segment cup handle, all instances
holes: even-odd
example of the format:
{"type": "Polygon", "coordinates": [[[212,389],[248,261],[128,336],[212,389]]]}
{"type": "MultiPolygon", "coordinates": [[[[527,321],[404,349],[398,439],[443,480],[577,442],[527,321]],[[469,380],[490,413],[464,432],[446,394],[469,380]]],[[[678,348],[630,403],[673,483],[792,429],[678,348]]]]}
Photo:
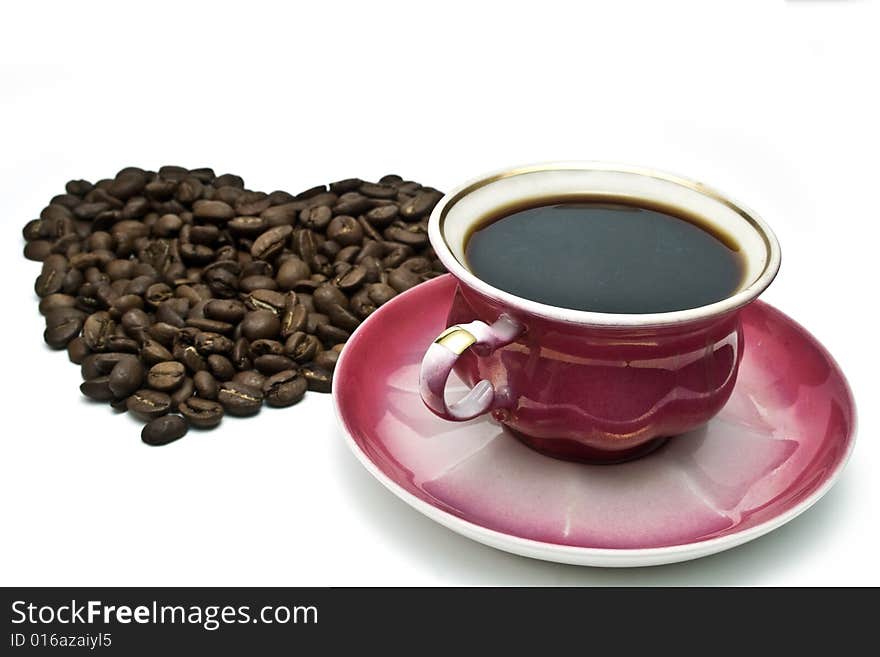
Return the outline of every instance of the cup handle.
{"type": "Polygon", "coordinates": [[[420,395],[426,406],[437,415],[450,421],[462,421],[471,419],[488,411],[494,406],[496,396],[494,388],[489,380],[481,380],[460,400],[447,404],[445,397],[445,389],[448,378],[458,357],[470,347],[479,355],[487,356],[495,350],[516,340],[523,333],[523,325],[506,315],[502,315],[491,326],[477,319],[467,324],[450,326],[438,336],[428,349],[421,363],[420,376],[420,395]]]}

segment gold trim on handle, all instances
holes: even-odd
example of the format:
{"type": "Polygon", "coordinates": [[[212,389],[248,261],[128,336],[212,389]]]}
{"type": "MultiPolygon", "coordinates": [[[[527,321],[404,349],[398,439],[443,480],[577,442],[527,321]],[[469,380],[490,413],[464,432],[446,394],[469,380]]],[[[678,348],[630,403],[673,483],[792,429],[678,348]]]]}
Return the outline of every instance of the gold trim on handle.
{"type": "Polygon", "coordinates": [[[441,345],[457,355],[461,355],[465,351],[472,345],[477,342],[477,338],[471,333],[460,326],[456,325],[445,329],[437,338],[434,342],[441,345]]]}

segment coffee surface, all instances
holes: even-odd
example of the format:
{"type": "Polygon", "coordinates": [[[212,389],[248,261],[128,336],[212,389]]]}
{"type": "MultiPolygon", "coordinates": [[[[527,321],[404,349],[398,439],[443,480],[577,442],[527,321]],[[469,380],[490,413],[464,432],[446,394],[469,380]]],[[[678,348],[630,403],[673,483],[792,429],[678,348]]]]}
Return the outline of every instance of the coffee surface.
{"type": "Polygon", "coordinates": [[[509,208],[504,213],[484,218],[469,235],[465,248],[466,263],[472,272],[490,285],[524,298],[554,306],[593,312],[635,314],[668,312],[703,306],[726,298],[738,288],[743,279],[744,261],[735,244],[686,219],[657,210],[620,203],[594,202],[548,202],[544,205],[509,208]]]}

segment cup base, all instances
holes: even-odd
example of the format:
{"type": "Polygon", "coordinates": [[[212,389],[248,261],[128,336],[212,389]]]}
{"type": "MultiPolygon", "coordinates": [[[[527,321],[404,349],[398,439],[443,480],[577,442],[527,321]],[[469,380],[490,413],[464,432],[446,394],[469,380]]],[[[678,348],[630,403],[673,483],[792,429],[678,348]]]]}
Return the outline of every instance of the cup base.
{"type": "Polygon", "coordinates": [[[613,451],[596,449],[571,440],[563,439],[547,439],[528,436],[508,426],[504,427],[521,442],[530,448],[544,455],[562,460],[578,462],[594,465],[614,465],[638,459],[648,455],[665,445],[670,438],[665,436],[655,438],[631,448],[613,451]]]}

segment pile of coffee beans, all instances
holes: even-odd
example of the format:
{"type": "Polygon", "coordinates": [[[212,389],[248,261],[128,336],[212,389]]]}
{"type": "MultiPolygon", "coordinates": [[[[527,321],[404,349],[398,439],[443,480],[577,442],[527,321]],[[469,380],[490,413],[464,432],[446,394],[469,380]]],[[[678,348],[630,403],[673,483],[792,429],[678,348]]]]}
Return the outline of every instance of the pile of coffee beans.
{"type": "Polygon", "coordinates": [[[428,242],[427,219],[442,193],[392,174],[372,183],[354,177],[292,194],[282,191],[267,193],[249,190],[241,177],[231,174],[216,175],[211,169],[164,166],[154,172],[130,166],[97,183],[74,179],[23,229],[25,257],[43,264],[34,286],[46,324],[44,340],[53,349],[66,349],[72,362],[81,365],[83,395],[146,421],[141,437],[146,444],[162,445],[183,437],[191,426],[204,430],[218,426],[224,415],[252,416],[264,406],[287,407],[300,401],[307,391],[330,392],[336,361],[346,341],[363,320],[396,295],[444,271],[428,242]]]}

